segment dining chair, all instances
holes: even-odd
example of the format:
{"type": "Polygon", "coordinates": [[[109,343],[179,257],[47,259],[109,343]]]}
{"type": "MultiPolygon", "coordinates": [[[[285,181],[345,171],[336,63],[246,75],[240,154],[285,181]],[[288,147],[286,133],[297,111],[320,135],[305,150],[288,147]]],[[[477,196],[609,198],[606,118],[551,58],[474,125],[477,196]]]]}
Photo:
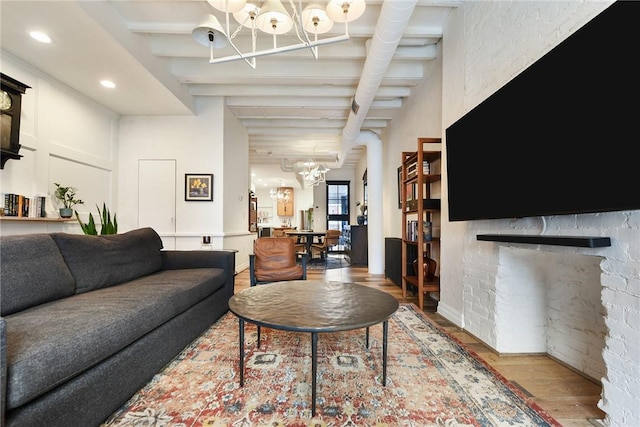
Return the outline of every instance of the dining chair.
{"type": "Polygon", "coordinates": [[[261,237],[254,241],[253,253],[249,255],[250,266],[250,286],[254,286],[278,281],[299,280],[306,280],[307,256],[301,257],[301,262],[297,264],[297,256],[295,248],[294,240],[290,238],[274,237],[261,237]]]}
{"type": "Polygon", "coordinates": [[[313,243],[311,246],[311,259],[315,255],[319,255],[321,260],[325,260],[328,255],[329,248],[339,244],[339,240],[341,235],[341,230],[327,230],[325,235],[320,243],[313,243]]]}
{"type": "Polygon", "coordinates": [[[300,238],[290,237],[294,242],[294,246],[297,258],[298,257],[305,257],[305,258],[310,254],[307,254],[306,250],[306,246],[305,237],[300,238]]]}

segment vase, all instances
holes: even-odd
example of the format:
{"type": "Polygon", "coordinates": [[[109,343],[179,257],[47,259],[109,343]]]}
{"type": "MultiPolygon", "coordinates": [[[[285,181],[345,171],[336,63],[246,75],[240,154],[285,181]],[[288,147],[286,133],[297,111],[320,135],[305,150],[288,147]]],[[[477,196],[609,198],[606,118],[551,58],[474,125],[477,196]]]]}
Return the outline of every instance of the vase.
{"type": "Polygon", "coordinates": [[[357,218],[357,224],[360,225],[364,225],[365,223],[365,216],[363,215],[358,215],[357,218]]]}
{"type": "Polygon", "coordinates": [[[72,217],[73,211],[71,208],[60,208],[59,210],[59,214],[61,218],[70,218],[72,217]]]}
{"type": "MultiPolygon", "coordinates": [[[[423,258],[423,273],[424,281],[427,282],[433,281],[435,277],[435,273],[437,265],[437,262],[425,255],[423,258]]],[[[413,266],[414,272],[417,277],[418,273],[418,261],[417,259],[413,261],[413,266]]]]}

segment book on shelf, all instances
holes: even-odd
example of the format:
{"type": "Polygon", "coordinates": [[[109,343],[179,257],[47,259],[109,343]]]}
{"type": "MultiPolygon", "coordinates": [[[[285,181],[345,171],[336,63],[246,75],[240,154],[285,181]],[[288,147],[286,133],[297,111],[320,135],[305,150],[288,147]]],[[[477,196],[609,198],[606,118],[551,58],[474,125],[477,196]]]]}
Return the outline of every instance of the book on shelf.
{"type": "Polygon", "coordinates": [[[423,161],[423,174],[425,175],[429,175],[430,173],[430,165],[428,161],[423,161]]]}
{"type": "Polygon", "coordinates": [[[417,221],[415,220],[408,220],[406,226],[407,228],[406,233],[406,237],[408,241],[415,241],[416,239],[416,235],[417,221]]]}
{"type": "Polygon", "coordinates": [[[407,178],[412,178],[416,176],[417,172],[417,163],[415,162],[410,164],[407,167],[407,178]]]}
{"type": "Polygon", "coordinates": [[[15,209],[17,218],[18,217],[22,217],[23,216],[24,208],[24,196],[19,194],[16,196],[17,202],[16,200],[17,205],[15,209]]]}
{"type": "MultiPolygon", "coordinates": [[[[407,166],[407,178],[412,178],[416,176],[418,171],[417,167],[417,163],[411,163],[411,164],[407,166]]],[[[429,175],[431,170],[429,161],[424,160],[422,166],[422,173],[425,175],[429,175]]]]}

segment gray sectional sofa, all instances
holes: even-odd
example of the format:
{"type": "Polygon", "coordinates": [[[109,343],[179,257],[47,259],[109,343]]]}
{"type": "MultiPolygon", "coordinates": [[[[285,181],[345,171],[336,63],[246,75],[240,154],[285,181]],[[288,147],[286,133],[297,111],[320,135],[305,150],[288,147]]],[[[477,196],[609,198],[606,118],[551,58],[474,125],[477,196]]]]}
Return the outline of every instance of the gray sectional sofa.
{"type": "Polygon", "coordinates": [[[107,236],[89,236],[63,233],[35,234],[0,237],[0,284],[1,406],[2,426],[95,426],[101,424],[193,340],[228,311],[228,301],[234,290],[235,256],[234,251],[180,251],[162,250],[162,240],[152,228],[143,228],[125,233],[107,236]]]}

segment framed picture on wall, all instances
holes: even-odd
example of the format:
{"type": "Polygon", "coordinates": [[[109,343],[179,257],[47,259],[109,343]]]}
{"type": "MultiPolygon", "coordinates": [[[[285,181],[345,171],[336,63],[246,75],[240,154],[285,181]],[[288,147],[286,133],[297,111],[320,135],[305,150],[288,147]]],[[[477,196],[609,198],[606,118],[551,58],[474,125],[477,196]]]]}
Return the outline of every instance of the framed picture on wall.
{"type": "Polygon", "coordinates": [[[213,201],[213,174],[185,174],[185,201],[213,201]]]}

